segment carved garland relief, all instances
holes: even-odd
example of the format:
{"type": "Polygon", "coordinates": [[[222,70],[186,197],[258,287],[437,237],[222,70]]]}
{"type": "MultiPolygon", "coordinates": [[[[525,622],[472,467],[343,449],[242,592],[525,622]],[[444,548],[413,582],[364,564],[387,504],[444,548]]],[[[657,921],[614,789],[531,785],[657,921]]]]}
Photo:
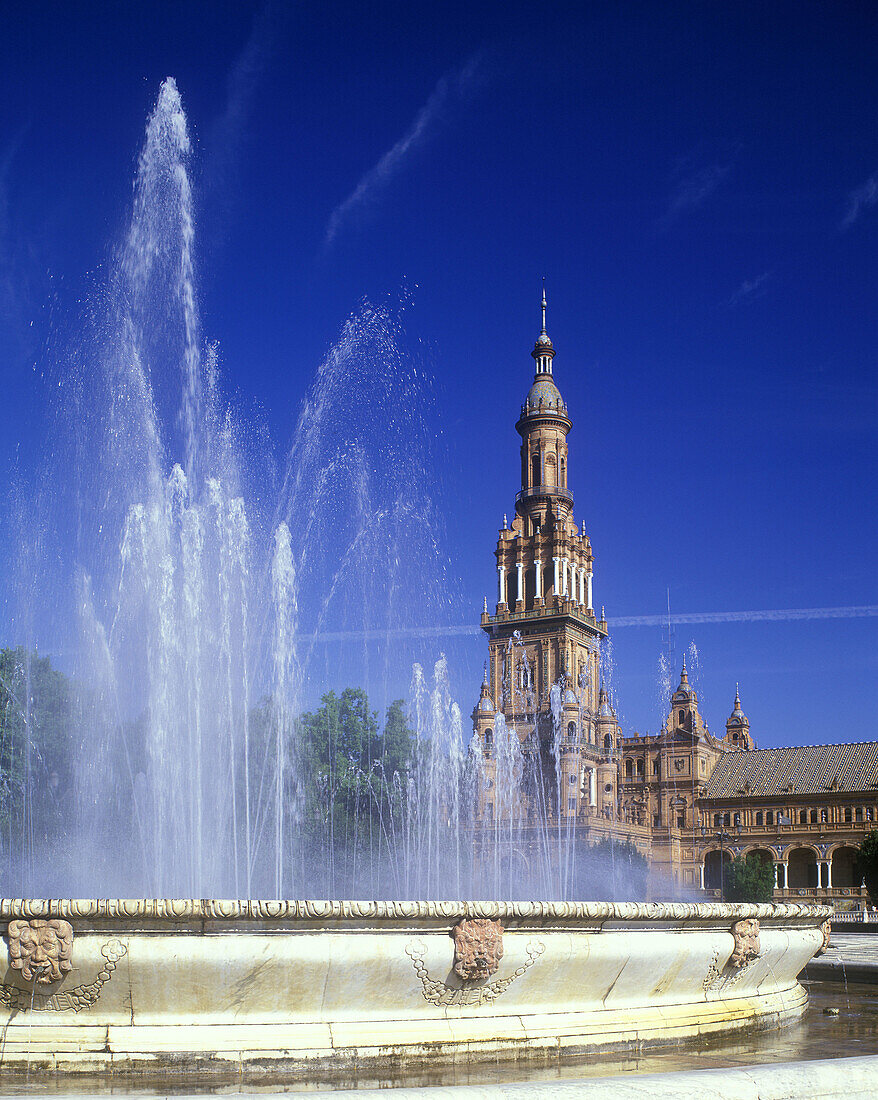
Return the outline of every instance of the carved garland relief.
{"type": "Polygon", "coordinates": [[[733,950],[723,966],[718,965],[721,955],[720,949],[715,952],[707,974],[702,984],[705,992],[716,992],[737,984],[761,954],[761,947],[759,937],[759,921],[753,917],[735,922],[730,929],[733,939],[733,950]]]}
{"type": "Polygon", "coordinates": [[[0,1007],[15,1011],[79,1011],[89,1008],[97,1002],[103,987],[111,978],[119,961],[127,952],[127,946],[114,938],[100,948],[104,962],[93,981],[49,994],[36,992],[37,986],[54,984],[62,980],[72,969],[73,928],[66,920],[52,919],[12,920],[7,927],[8,956],[10,968],[21,972],[22,978],[32,985],[30,989],[6,983],[0,983],[0,1007]]]}
{"type": "Polygon", "coordinates": [[[427,946],[420,940],[411,941],[405,949],[412,961],[415,972],[421,982],[423,996],[431,1004],[439,1006],[477,1007],[493,1003],[511,984],[531,967],[545,951],[545,945],[535,941],[529,942],[526,947],[527,961],[515,969],[511,975],[486,984],[480,984],[497,971],[503,954],[503,927],[500,921],[481,918],[463,918],[453,928],[451,933],[454,943],[453,973],[461,983],[450,985],[445,981],[431,977],[424,961],[427,946]]]}

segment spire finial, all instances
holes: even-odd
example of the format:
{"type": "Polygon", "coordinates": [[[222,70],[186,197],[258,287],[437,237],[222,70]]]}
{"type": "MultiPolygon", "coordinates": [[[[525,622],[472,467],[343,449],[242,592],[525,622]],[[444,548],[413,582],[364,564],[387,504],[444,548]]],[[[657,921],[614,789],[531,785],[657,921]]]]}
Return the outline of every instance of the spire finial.
{"type": "Polygon", "coordinates": [[[487,598],[485,595],[484,600],[483,609],[483,613],[487,614],[488,610],[487,602],[487,598]]]}
{"type": "Polygon", "coordinates": [[[542,309],[542,320],[541,335],[547,335],[546,322],[546,308],[547,304],[545,286],[545,276],[543,276],[542,283],[542,299],[541,303],[542,309]]]}
{"type": "Polygon", "coordinates": [[[483,687],[489,687],[488,674],[488,666],[486,661],[484,667],[483,687]]]}

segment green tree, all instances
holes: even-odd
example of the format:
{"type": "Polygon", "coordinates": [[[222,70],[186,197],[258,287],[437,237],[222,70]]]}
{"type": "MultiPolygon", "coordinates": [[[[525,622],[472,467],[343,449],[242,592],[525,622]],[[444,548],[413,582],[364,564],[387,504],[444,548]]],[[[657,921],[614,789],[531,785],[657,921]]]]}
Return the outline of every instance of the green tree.
{"type": "Polygon", "coordinates": [[[70,786],[72,753],[71,749],[73,700],[70,680],[52,665],[50,660],[19,647],[0,649],[0,832],[7,843],[19,843],[23,833],[31,840],[49,837],[59,826],[60,804],[70,786]]]}
{"type": "Polygon", "coordinates": [[[735,857],[726,868],[724,900],[736,902],[747,902],[758,903],[772,901],[775,882],[773,862],[758,853],[752,853],[746,857],[735,857]]]}
{"type": "Polygon", "coordinates": [[[620,841],[605,839],[591,845],[585,854],[578,869],[578,884],[577,897],[581,900],[635,901],[645,900],[648,869],[647,859],[630,840],[620,841]]]}
{"type": "Polygon", "coordinates": [[[878,905],[878,829],[872,829],[864,838],[859,848],[859,873],[863,876],[870,899],[873,905],[878,905]]]}

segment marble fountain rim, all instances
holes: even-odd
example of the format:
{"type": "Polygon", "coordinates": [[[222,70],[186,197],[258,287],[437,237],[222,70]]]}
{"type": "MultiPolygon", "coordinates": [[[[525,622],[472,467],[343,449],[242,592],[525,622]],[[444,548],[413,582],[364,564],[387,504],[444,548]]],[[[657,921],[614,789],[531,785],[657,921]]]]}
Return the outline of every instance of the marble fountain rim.
{"type": "Polygon", "coordinates": [[[773,903],[688,902],[569,902],[462,900],[426,901],[394,900],[348,900],[192,899],[178,898],[54,899],[16,898],[0,900],[0,921],[20,919],[119,920],[258,922],[284,921],[303,922],[323,921],[344,922],[456,921],[467,917],[519,922],[546,922],[574,927],[581,925],[593,926],[595,922],[647,923],[658,922],[706,924],[751,918],[779,923],[818,922],[828,919],[834,911],[830,905],[791,902],[773,903]]]}

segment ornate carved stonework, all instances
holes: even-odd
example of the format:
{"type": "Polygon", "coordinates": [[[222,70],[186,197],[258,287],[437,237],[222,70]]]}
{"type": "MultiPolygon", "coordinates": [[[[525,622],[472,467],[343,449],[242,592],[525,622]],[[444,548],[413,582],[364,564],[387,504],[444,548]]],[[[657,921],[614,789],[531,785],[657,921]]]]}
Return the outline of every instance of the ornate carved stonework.
{"type": "Polygon", "coordinates": [[[488,978],[498,970],[500,961],[503,955],[503,927],[500,921],[481,918],[465,918],[453,927],[452,934],[455,947],[453,969],[458,976],[465,981],[488,978]]]}
{"type": "Polygon", "coordinates": [[[56,1012],[71,1011],[75,1013],[91,1008],[99,999],[103,986],[109,981],[120,959],[126,955],[128,946],[113,938],[100,949],[104,962],[93,981],[49,994],[40,994],[35,991],[0,982],[0,1007],[17,1012],[42,1011],[56,1012]]]}
{"type": "Polygon", "coordinates": [[[814,957],[818,957],[824,954],[827,950],[829,946],[831,935],[831,923],[828,919],[821,924],[820,929],[823,937],[821,946],[817,950],[814,957]]]}
{"type": "Polygon", "coordinates": [[[748,918],[735,922],[732,926],[731,931],[734,938],[734,949],[728,963],[730,967],[741,969],[749,965],[760,953],[759,930],[759,920],[754,918],[748,918]]]}
{"type": "Polygon", "coordinates": [[[71,960],[73,937],[73,928],[67,921],[59,919],[33,919],[29,921],[15,920],[9,922],[7,932],[9,962],[12,969],[20,971],[26,981],[45,985],[60,981],[72,968],[71,960]]]}
{"type": "Polygon", "coordinates": [[[526,946],[527,961],[518,967],[508,976],[483,985],[470,984],[450,985],[443,980],[431,978],[424,960],[427,949],[422,941],[417,940],[409,943],[405,950],[411,959],[416,974],[421,982],[423,995],[428,1003],[439,1006],[478,1007],[492,1004],[504,991],[536,962],[545,951],[545,944],[531,940],[526,946]]]}

